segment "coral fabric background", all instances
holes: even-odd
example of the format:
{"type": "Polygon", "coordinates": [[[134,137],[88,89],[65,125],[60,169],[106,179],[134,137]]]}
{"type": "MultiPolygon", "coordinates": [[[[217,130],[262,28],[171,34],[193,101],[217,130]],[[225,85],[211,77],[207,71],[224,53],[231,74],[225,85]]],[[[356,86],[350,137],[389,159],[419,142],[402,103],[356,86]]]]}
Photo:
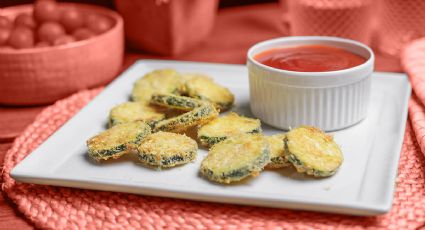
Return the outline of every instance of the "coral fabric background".
{"type": "MultiPolygon", "coordinates": [[[[208,212],[209,208],[214,208],[223,213],[214,219],[210,225],[197,225],[196,221],[197,217],[190,214],[192,209],[186,210],[188,201],[176,201],[170,208],[183,208],[184,213],[191,216],[193,223],[188,225],[194,228],[199,227],[219,227],[227,223],[231,227],[243,227],[242,223],[246,221],[245,227],[283,227],[326,228],[327,224],[342,228],[351,227],[356,228],[371,226],[378,228],[417,228],[425,224],[424,199],[424,158],[422,153],[425,149],[424,129],[425,111],[421,103],[425,100],[423,93],[417,93],[417,97],[412,100],[409,107],[410,119],[407,129],[402,154],[399,182],[407,186],[398,188],[396,193],[404,195],[395,200],[396,209],[391,212],[392,217],[386,216],[374,218],[359,218],[355,217],[347,218],[337,215],[327,215],[304,212],[292,212],[285,210],[273,211],[273,209],[259,209],[252,207],[225,206],[224,208],[220,205],[199,203],[198,211],[208,212]],[[310,217],[322,218],[321,222],[312,220],[303,225],[296,224],[298,214],[298,221],[305,221],[310,217]],[[242,216],[232,215],[230,211],[236,212],[242,216]],[[252,215],[243,215],[251,211],[252,215]],[[290,219],[286,221],[285,214],[290,219]]],[[[252,6],[233,7],[220,10],[216,19],[213,31],[206,41],[184,54],[176,57],[163,57],[138,53],[128,50],[125,56],[125,63],[123,70],[139,58],[157,58],[243,64],[247,48],[259,41],[286,35],[282,29],[280,5],[274,4],[264,4],[252,6]]],[[[11,142],[35,117],[44,107],[15,108],[5,107],[0,107],[0,162],[3,166],[3,156],[11,146],[11,142]]],[[[34,223],[39,227],[53,227],[42,217],[49,214],[33,213],[42,209],[26,210],[22,201],[19,205],[19,209],[26,212],[26,218],[20,214],[15,205],[4,196],[0,200],[0,229],[15,228],[29,229],[34,227],[34,223]]],[[[424,92],[425,81],[424,62],[416,60],[425,60],[425,41],[414,43],[410,48],[411,52],[404,52],[403,57],[403,65],[411,77],[415,92],[424,92]]],[[[65,113],[63,119],[52,121],[52,129],[62,123],[95,95],[97,91],[87,91],[64,101],[53,107],[57,109],[70,103],[74,106],[65,113]]],[[[378,54],[376,65],[377,71],[402,71],[398,61],[378,54]]],[[[186,220],[174,217],[182,213],[170,211],[166,213],[175,223],[186,220]]],[[[145,209],[160,204],[161,198],[150,198],[145,209]]],[[[59,113],[51,108],[43,112],[45,118],[50,113],[53,117],[59,113]]],[[[20,139],[22,145],[32,149],[38,142],[25,142],[20,139]]],[[[12,194],[10,181],[5,188],[8,192],[12,194]]],[[[20,199],[19,195],[26,195],[17,191],[13,199],[20,199]]],[[[42,121],[42,115],[37,122],[31,126],[33,128],[42,121]]],[[[98,193],[101,199],[109,193],[98,193]]],[[[68,192],[57,187],[57,192],[68,192]]],[[[137,199],[137,196],[129,195],[130,199],[137,199]]],[[[143,221],[155,221],[154,217],[143,221]]],[[[36,139],[39,141],[48,136],[36,139]]],[[[31,202],[31,198],[23,200],[31,202]]],[[[171,201],[165,200],[166,205],[171,201]]],[[[44,135],[49,135],[47,130],[44,135]]],[[[34,192],[40,190],[34,188],[34,192]]],[[[146,209],[146,213],[152,213],[146,209]]],[[[183,225],[173,225],[177,227],[183,225]]]]}

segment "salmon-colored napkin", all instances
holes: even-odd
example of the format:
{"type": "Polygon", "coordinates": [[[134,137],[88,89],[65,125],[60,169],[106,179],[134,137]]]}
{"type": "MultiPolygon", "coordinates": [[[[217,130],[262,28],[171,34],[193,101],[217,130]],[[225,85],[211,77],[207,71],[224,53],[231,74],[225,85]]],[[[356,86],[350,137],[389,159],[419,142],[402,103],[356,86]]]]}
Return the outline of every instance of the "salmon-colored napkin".
{"type": "Polygon", "coordinates": [[[417,141],[421,149],[422,153],[425,153],[425,38],[422,38],[408,44],[402,53],[401,58],[403,67],[405,71],[408,75],[411,83],[414,95],[411,99],[409,106],[409,115],[417,141]]]}

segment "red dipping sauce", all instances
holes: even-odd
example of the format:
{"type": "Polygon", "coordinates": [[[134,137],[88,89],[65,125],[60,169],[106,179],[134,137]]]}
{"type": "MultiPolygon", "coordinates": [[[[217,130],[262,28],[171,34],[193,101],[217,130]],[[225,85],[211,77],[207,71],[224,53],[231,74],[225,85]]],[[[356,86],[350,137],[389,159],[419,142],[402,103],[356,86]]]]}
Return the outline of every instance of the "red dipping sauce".
{"type": "Polygon", "coordinates": [[[263,64],[275,68],[285,70],[303,72],[319,72],[343,70],[357,66],[366,62],[366,58],[340,48],[324,45],[305,45],[301,46],[296,46],[276,48],[264,51],[254,56],[254,59],[263,64]]]}

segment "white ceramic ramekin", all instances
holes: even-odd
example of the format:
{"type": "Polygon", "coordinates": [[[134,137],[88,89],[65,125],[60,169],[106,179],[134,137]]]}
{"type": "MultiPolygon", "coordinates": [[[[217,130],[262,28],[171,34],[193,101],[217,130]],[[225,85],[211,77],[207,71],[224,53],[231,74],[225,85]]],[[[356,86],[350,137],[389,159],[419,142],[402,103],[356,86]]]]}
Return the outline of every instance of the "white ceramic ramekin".
{"type": "Polygon", "coordinates": [[[316,36],[301,36],[297,37],[286,37],[269,40],[259,43],[250,48],[247,55],[247,65],[249,73],[250,97],[250,104],[253,114],[264,122],[272,126],[286,130],[301,125],[312,125],[327,131],[342,129],[354,125],[366,117],[369,101],[371,85],[371,76],[374,65],[374,55],[372,50],[364,44],[352,40],[334,37],[316,36]],[[301,72],[281,70],[264,65],[255,60],[254,56],[263,51],[279,47],[305,45],[311,44],[328,45],[345,49],[366,58],[366,62],[358,66],[343,70],[324,72],[301,72]]]}

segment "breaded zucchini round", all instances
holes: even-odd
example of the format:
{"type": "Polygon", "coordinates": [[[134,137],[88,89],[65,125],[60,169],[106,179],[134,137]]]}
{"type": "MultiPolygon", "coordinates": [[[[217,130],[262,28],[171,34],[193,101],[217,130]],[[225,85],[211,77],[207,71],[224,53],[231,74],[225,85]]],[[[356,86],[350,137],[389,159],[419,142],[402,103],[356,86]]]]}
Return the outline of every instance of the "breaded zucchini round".
{"type": "Polygon", "coordinates": [[[177,165],[185,164],[189,162],[194,161],[196,157],[198,148],[196,141],[184,135],[180,134],[165,132],[159,132],[152,134],[148,135],[141,143],[137,149],[139,160],[144,163],[149,165],[156,166],[164,168],[173,167],[177,165]]]}
{"type": "Polygon", "coordinates": [[[183,96],[179,96],[172,94],[156,94],[156,93],[152,95],[151,100],[150,102],[153,104],[166,107],[169,108],[187,111],[189,111],[199,107],[205,104],[205,102],[200,101],[200,100],[188,97],[183,96]]]}
{"type": "Polygon", "coordinates": [[[217,118],[211,121],[200,128],[198,132],[198,137],[201,142],[203,146],[210,147],[219,142],[224,140],[230,136],[245,133],[250,133],[250,134],[262,132],[260,120],[241,116],[233,112],[232,112],[227,115],[217,118]]]}
{"type": "Polygon", "coordinates": [[[165,113],[160,113],[157,109],[142,102],[126,102],[116,106],[110,111],[109,118],[109,127],[115,126],[115,125],[132,121],[143,121],[151,125],[152,125],[161,120],[165,119],[165,113]]]}
{"type": "Polygon", "coordinates": [[[154,132],[162,131],[177,132],[182,132],[194,126],[202,125],[210,121],[218,116],[218,112],[213,105],[209,103],[204,103],[206,104],[202,106],[178,116],[161,121],[156,124],[154,128],[154,132]]]}
{"type": "Polygon", "coordinates": [[[225,111],[231,108],[234,102],[234,96],[230,90],[216,83],[210,78],[201,74],[197,74],[197,76],[192,77],[187,80],[184,87],[187,95],[191,97],[211,102],[221,111],[225,111]]]}
{"type": "Polygon", "coordinates": [[[267,136],[266,138],[270,145],[270,163],[265,167],[267,168],[274,169],[286,167],[290,165],[288,161],[285,157],[284,142],[285,134],[281,133],[283,134],[278,134],[271,136],[267,136]]]}
{"type": "Polygon", "coordinates": [[[332,136],[326,134],[318,128],[307,126],[302,126],[291,130],[291,131],[286,134],[284,141],[285,147],[285,158],[294,165],[298,172],[319,177],[325,177],[333,175],[341,165],[343,161],[343,155],[338,145],[333,140],[332,136]]]}
{"type": "Polygon", "coordinates": [[[220,183],[229,183],[241,180],[249,176],[255,176],[259,174],[259,172],[263,170],[264,166],[268,164],[270,160],[269,145],[265,138],[260,134],[240,134],[242,135],[233,136],[213,146],[209,151],[208,155],[202,161],[200,170],[201,174],[210,180],[220,183]]]}
{"type": "Polygon", "coordinates": [[[160,70],[156,70],[149,73],[145,75],[141,78],[135,82],[131,95],[131,99],[134,101],[144,101],[149,102],[153,93],[166,93],[179,94],[182,92],[184,85],[179,73],[177,71],[170,69],[162,69],[160,70]]]}
{"type": "Polygon", "coordinates": [[[91,138],[87,141],[88,155],[93,159],[97,161],[102,160],[106,160],[110,158],[114,158],[115,159],[135,148],[135,145],[139,144],[144,137],[151,133],[151,129],[149,125],[144,122],[140,121],[135,121],[133,122],[123,123],[115,126],[91,138]]]}
{"type": "MultiPolygon", "coordinates": [[[[181,76],[185,84],[188,80],[189,80],[195,77],[198,77],[203,76],[203,75],[195,73],[181,73],[181,76]]],[[[203,77],[210,78],[206,76],[205,76],[203,77]]],[[[186,93],[186,90],[185,91],[186,93]]]]}

